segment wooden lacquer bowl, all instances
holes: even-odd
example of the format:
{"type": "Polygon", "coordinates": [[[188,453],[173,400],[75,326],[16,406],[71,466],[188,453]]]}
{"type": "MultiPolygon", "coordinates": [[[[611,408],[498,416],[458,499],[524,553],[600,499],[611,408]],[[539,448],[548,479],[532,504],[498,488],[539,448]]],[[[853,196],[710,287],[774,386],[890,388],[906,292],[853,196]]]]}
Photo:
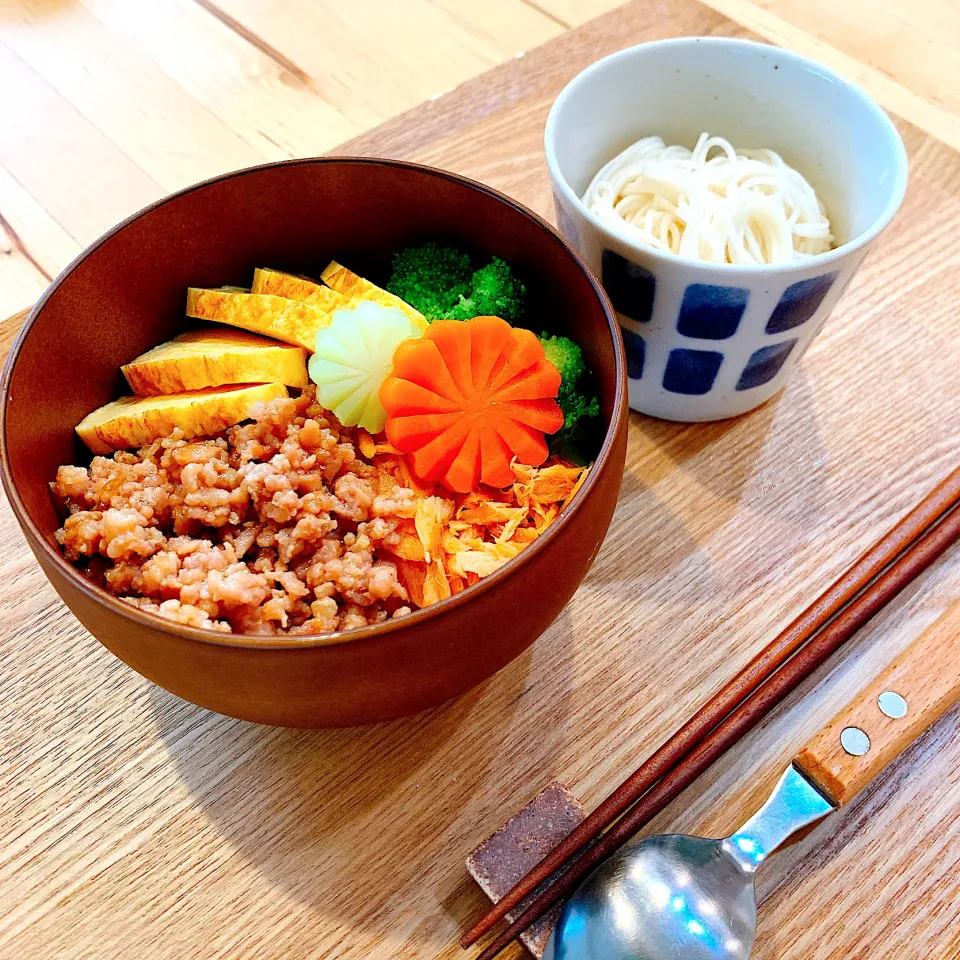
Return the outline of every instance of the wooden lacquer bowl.
{"type": "Polygon", "coordinates": [[[419,711],[465,692],[516,658],[549,626],[576,590],[600,547],[614,511],[625,459],[626,429],[625,372],[620,337],[613,311],[593,276],[569,245],[541,218],[489,188],[443,171],[395,161],[339,158],[283,162],[228,174],[170,196],[128,219],[89,247],[54,282],[28,318],[7,362],[0,401],[0,458],[5,489],[34,554],[63,600],[91,633],[134,670],[181,697],[227,715],[270,724],[323,727],[372,723],[419,711]],[[573,336],[582,344],[595,375],[602,413],[593,442],[594,465],[584,486],[544,535],[494,574],[446,601],[386,624],[316,638],[225,635],[182,626],[133,609],[92,584],[63,558],[53,535],[62,521],[48,488],[60,464],[89,461],[73,430],[85,414],[123,393],[120,365],[184,329],[185,288],[248,284],[254,268],[262,265],[314,276],[333,258],[374,279],[385,280],[392,251],[429,238],[441,239],[510,261],[528,284],[533,327],[573,336]]]}

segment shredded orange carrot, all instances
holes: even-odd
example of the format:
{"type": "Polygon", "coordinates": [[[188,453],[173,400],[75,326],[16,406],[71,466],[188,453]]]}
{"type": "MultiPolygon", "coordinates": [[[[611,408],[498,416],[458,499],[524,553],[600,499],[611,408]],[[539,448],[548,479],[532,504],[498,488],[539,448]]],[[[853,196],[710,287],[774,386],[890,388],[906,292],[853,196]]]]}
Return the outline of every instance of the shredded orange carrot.
{"type": "Polygon", "coordinates": [[[467,493],[482,483],[501,488],[514,482],[511,461],[530,466],[540,466],[549,455],[544,435],[558,431],[563,423],[563,414],[556,400],[561,377],[533,332],[514,328],[498,317],[479,317],[464,321],[435,321],[421,339],[403,342],[393,356],[393,371],[380,388],[380,399],[387,412],[386,435],[390,445],[407,455],[417,479],[430,483],[441,483],[454,492],[467,493]]]}
{"type": "Polygon", "coordinates": [[[371,459],[377,455],[390,453],[397,454],[401,452],[388,443],[377,443],[373,438],[369,432],[360,427],[357,432],[358,434],[358,443],[361,454],[366,458],[371,459]]]}
{"type": "Polygon", "coordinates": [[[399,517],[392,539],[384,542],[382,548],[393,555],[399,577],[415,606],[424,607],[457,593],[495,571],[540,536],[554,520],[585,479],[589,469],[555,461],[539,468],[514,462],[509,466],[513,481],[505,490],[483,487],[452,498],[436,485],[418,481],[407,470],[405,457],[386,452],[374,457],[382,495],[408,498],[409,506],[398,504],[393,513],[399,517]]]}

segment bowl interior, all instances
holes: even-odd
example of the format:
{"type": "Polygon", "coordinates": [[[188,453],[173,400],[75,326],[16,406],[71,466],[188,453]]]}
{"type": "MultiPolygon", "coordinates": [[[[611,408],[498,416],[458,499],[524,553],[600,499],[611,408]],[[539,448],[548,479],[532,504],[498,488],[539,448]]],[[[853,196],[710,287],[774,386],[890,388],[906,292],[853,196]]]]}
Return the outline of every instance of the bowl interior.
{"type": "Polygon", "coordinates": [[[557,100],[547,126],[547,147],[561,176],[578,199],[601,166],[636,140],[651,135],[692,148],[702,131],[727,138],[738,148],[775,150],[811,182],[827,209],[838,243],[847,243],[881,225],[895,212],[905,187],[906,159],[900,136],[882,110],[863,92],[810,60],[768,45],[722,38],[684,38],[645,44],[621,51],[595,64],[572,81],[557,100]]]}
{"type": "Polygon", "coordinates": [[[598,452],[611,422],[619,387],[615,322],[593,279],[565,243],[534,215],[488,189],[443,172],[392,161],[325,159],[282,163],[231,174],[177,194],[131,218],[85,251],[54,283],[33,314],[12,353],[5,375],[0,441],[14,506],[35,528],[61,566],[66,567],[53,536],[61,521],[48,489],[59,464],[85,462],[89,456],[75,438],[74,426],[90,411],[125,392],[119,366],[193,324],[184,316],[187,286],[249,285],[256,266],[271,266],[316,277],[332,258],[377,281],[386,281],[392,252],[426,238],[446,239],[481,254],[498,254],[513,263],[528,286],[532,328],[573,335],[581,344],[595,373],[602,414],[593,441],[598,452]]]}

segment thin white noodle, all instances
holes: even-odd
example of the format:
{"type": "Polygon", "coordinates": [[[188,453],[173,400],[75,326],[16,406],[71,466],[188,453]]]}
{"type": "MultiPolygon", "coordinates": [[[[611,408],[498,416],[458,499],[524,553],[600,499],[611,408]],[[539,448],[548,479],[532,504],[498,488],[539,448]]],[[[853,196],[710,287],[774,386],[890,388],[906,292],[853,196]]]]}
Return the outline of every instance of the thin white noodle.
{"type": "Polygon", "coordinates": [[[667,146],[659,136],[641,139],[610,161],[597,173],[582,199],[609,226],[657,249],[696,260],[740,264],[784,263],[811,258],[832,249],[834,239],[825,210],[809,182],[772,150],[736,150],[728,140],[702,133],[692,151],[678,145],[667,146]]]}

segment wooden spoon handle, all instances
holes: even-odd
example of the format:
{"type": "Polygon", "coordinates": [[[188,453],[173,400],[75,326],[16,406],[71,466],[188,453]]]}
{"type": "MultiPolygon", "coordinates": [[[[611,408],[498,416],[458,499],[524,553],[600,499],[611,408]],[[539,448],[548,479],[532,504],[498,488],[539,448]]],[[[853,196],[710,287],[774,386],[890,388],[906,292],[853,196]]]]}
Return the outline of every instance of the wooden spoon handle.
{"type": "Polygon", "coordinates": [[[904,751],[960,699],[960,605],[960,600],[954,604],[819,732],[807,744],[794,759],[794,763],[836,805],[843,805],[867,785],[875,776],[904,751]]]}

